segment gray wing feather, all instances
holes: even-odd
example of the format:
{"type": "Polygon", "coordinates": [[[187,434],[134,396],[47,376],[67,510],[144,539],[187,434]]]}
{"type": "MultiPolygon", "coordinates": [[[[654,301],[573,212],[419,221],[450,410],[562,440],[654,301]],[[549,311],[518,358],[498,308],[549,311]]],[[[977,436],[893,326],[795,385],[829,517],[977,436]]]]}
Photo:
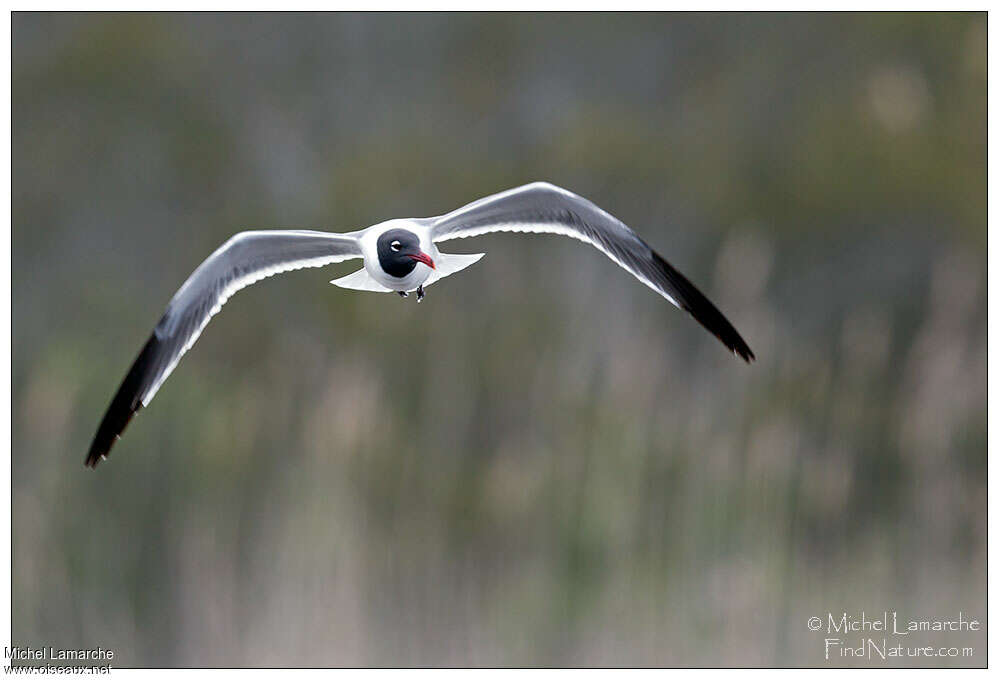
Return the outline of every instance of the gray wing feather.
{"type": "Polygon", "coordinates": [[[551,184],[540,182],[523,186],[480,199],[434,220],[431,228],[432,239],[437,242],[501,231],[533,233],[549,233],[567,236],[591,244],[641,281],[678,307],[688,312],[732,351],[748,362],[756,357],[736,330],[718,309],[687,279],[622,222],[583,197],[551,184]]]}
{"type": "Polygon", "coordinates": [[[126,376],[101,422],[86,460],[87,465],[93,467],[106,456],[136,411],[148,404],[184,354],[195,342],[209,321],[235,292],[262,279],[278,273],[309,267],[317,267],[363,256],[355,235],[300,230],[245,231],[233,237],[219,248],[195,270],[170,301],[164,314],[126,376]]]}

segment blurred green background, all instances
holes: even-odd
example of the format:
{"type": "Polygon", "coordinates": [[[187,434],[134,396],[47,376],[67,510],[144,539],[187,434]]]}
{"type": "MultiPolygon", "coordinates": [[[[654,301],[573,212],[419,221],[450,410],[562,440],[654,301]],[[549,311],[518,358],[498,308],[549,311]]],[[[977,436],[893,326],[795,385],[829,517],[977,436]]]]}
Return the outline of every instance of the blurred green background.
{"type": "MultiPolygon", "coordinates": [[[[825,665],[822,637],[805,626],[812,614],[898,611],[901,618],[986,617],[986,208],[987,31],[985,14],[381,15],[72,15],[16,13],[13,18],[13,632],[15,644],[112,647],[116,665],[420,665],[825,665]],[[559,237],[497,235],[449,244],[451,252],[488,252],[480,264],[431,288],[426,301],[343,291],[326,283],[357,263],[270,278],[233,298],[96,472],[83,469],[84,456],[103,411],[174,291],[214,247],[244,228],[291,227],[351,230],[393,217],[437,215],[489,193],[541,178],[585,195],[632,226],[716,301],[756,352],[759,361],[746,367],[700,327],[592,249],[559,237]]],[[[924,639],[975,647],[975,657],[915,663],[983,665],[985,631],[924,639]]]]}

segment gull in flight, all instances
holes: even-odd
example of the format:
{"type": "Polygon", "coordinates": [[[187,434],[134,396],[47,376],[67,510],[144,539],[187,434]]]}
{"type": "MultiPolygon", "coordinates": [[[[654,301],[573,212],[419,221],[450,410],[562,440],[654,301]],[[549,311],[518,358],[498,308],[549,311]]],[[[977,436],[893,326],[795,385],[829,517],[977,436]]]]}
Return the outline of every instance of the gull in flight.
{"type": "Polygon", "coordinates": [[[234,292],[274,274],[309,267],[318,267],[361,257],[365,265],[359,271],[330,282],[345,289],[396,293],[403,297],[414,291],[421,302],[428,286],[477,262],[483,254],[462,255],[439,253],[436,243],[494,232],[546,233],[567,236],[594,246],[648,287],[691,315],[734,353],[749,363],[755,356],[746,343],[722,313],[692,284],[624,223],[581,196],[541,181],[485,197],[440,217],[393,219],[361,230],[342,234],[302,230],[249,231],[236,234],[204,261],[177,291],[123,381],[101,421],[85,462],[91,468],[104,458],[136,412],[147,405],[210,320],[234,292]]]}

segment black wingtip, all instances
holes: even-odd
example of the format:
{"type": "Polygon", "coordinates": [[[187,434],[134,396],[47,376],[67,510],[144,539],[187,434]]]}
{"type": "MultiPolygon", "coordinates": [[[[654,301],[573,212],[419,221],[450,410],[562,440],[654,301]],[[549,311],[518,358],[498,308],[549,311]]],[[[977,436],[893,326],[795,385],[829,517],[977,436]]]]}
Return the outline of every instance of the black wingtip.
{"type": "Polygon", "coordinates": [[[693,308],[689,307],[684,307],[698,322],[713,334],[734,354],[744,360],[747,364],[751,364],[756,358],[754,353],[741,336],[715,306],[702,297],[702,303],[693,308]],[[708,308],[702,304],[706,303],[708,308]]]}
{"type": "Polygon", "coordinates": [[[130,410],[122,414],[109,408],[108,412],[105,416],[92,443],[85,462],[85,467],[94,468],[109,456],[111,448],[120,438],[121,434],[139,409],[130,410]]]}
{"type": "Polygon", "coordinates": [[[710,315],[696,314],[688,308],[687,311],[706,328],[710,331],[734,354],[744,360],[747,364],[751,364],[756,359],[755,355],[744,340],[725,318],[714,307],[717,317],[710,315]],[[722,321],[720,325],[718,319],[722,321]]]}
{"type": "MultiPolygon", "coordinates": [[[[755,355],[748,345],[735,329],[715,307],[715,309],[718,315],[724,323],[717,330],[709,328],[734,354],[741,358],[748,364],[752,363],[756,359],[755,355]]],[[[701,319],[697,319],[703,324],[708,327],[701,319]]]]}
{"type": "Polygon", "coordinates": [[[123,409],[119,404],[125,400],[119,400],[122,390],[120,389],[100,425],[92,443],[85,461],[85,467],[94,468],[103,460],[107,458],[114,443],[118,441],[122,433],[141,406],[141,403],[133,407],[129,406],[123,409]]]}
{"type": "Polygon", "coordinates": [[[743,342],[741,346],[733,348],[732,351],[744,360],[748,364],[752,363],[756,359],[755,355],[749,347],[743,342]]]}
{"type": "Polygon", "coordinates": [[[110,451],[138,410],[142,408],[142,395],[151,371],[154,367],[159,343],[154,333],[137,357],[115,395],[99,426],[85,460],[85,467],[94,468],[109,455],[110,451]]]}
{"type": "Polygon", "coordinates": [[[748,364],[755,360],[755,355],[741,336],[723,314],[684,276],[654,251],[653,255],[658,269],[670,284],[680,306],[689,313],[705,328],[718,338],[728,349],[741,358],[748,364]]]}

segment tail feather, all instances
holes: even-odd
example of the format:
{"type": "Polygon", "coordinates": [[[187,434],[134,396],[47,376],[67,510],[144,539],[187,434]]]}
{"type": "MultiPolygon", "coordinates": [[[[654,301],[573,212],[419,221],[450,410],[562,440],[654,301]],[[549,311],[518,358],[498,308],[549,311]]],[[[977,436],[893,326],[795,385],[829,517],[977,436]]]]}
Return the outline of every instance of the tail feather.
{"type": "Polygon", "coordinates": [[[473,264],[483,257],[484,253],[474,254],[451,254],[439,253],[435,263],[436,267],[427,280],[423,285],[425,288],[445,277],[462,270],[473,264]]]}
{"type": "Polygon", "coordinates": [[[361,269],[343,277],[330,281],[332,284],[342,288],[356,290],[376,292],[394,292],[377,281],[367,272],[366,268],[362,267],[361,269]]]}

